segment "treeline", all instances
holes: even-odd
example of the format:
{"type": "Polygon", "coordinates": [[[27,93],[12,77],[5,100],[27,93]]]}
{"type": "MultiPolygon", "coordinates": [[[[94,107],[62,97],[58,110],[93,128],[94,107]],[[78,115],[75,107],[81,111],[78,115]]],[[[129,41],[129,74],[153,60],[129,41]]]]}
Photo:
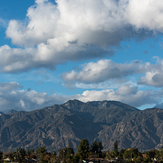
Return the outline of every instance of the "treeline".
{"type": "Polygon", "coordinates": [[[57,155],[56,151],[48,152],[45,146],[41,147],[38,149],[33,149],[16,148],[18,149],[14,152],[10,151],[4,152],[4,153],[0,151],[0,161],[3,162],[7,162],[7,158],[12,162],[18,162],[18,163],[30,161],[30,158],[34,162],[47,163],[58,163],[62,162],[69,163],[78,163],[80,159],[81,160],[86,159],[90,156],[92,155],[92,157],[104,157],[102,151],[103,147],[101,142],[94,141],[92,145],[90,147],[88,140],[86,139],[84,139],[79,142],[78,150],[76,154],[70,144],[70,146],[59,150],[59,152],[57,155]]]}
{"type": "Polygon", "coordinates": [[[105,159],[110,160],[115,160],[117,162],[122,162],[126,161],[124,162],[135,163],[154,163],[152,162],[159,163],[163,163],[163,148],[162,146],[161,150],[152,149],[152,150],[141,153],[137,148],[121,149],[122,150],[118,151],[118,145],[117,140],[114,144],[114,150],[112,151],[106,151],[106,154],[105,159]]]}
{"type": "Polygon", "coordinates": [[[113,160],[116,162],[124,162],[142,163],[159,162],[163,162],[163,147],[160,151],[155,149],[143,153],[139,152],[137,148],[126,149],[122,149],[118,152],[118,145],[117,140],[114,144],[114,150],[112,151],[108,150],[106,151],[102,151],[103,147],[101,142],[94,141],[92,145],[89,145],[88,139],[84,139],[79,142],[77,153],[76,151],[76,154],[70,144],[69,147],[63,148],[59,150],[58,155],[55,150],[51,152],[47,151],[45,146],[41,147],[38,149],[31,149],[17,148],[17,150],[13,152],[11,151],[4,152],[4,153],[0,151],[0,161],[3,162],[8,162],[6,161],[22,163],[23,162],[29,162],[50,163],[78,163],[83,161],[81,160],[87,160],[85,161],[93,160],[91,159],[97,160],[101,158],[108,160],[113,160]],[[9,160],[6,159],[8,158],[9,160]]]}

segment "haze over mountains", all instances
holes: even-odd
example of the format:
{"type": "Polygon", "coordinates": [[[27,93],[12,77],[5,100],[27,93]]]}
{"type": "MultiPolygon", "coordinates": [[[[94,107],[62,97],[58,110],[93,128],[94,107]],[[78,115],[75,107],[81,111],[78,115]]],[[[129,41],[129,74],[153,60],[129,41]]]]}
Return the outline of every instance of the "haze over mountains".
{"type": "Polygon", "coordinates": [[[135,108],[120,102],[116,101],[95,101],[84,103],[80,101],[76,100],[72,100],[60,105],[55,105],[38,110],[27,112],[21,111],[17,112],[13,110],[5,114],[1,114],[0,119],[0,150],[4,150],[13,149],[20,147],[29,148],[38,148],[45,145],[48,150],[58,150],[62,148],[68,147],[70,143],[75,150],[76,150],[80,140],[85,138],[89,140],[91,145],[94,140],[101,141],[105,150],[109,149],[113,149],[113,144],[117,139],[119,149],[124,148],[137,148],[142,151],[151,149],[156,148],[161,148],[163,145],[163,109],[154,108],[143,110],[139,110],[135,108]]]}

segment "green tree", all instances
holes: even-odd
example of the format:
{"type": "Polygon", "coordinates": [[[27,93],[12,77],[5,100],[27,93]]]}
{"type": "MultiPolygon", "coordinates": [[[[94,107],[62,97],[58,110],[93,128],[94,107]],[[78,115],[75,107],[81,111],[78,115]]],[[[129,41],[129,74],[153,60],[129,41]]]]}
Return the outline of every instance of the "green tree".
{"type": "Polygon", "coordinates": [[[102,142],[100,140],[99,145],[99,151],[101,154],[103,147],[102,142]]]}
{"type": "Polygon", "coordinates": [[[56,151],[54,150],[51,154],[55,156],[57,155],[56,151]]]}
{"type": "Polygon", "coordinates": [[[156,150],[152,149],[154,150],[151,150],[145,153],[151,158],[154,158],[157,153],[156,154],[156,150]]]}
{"type": "Polygon", "coordinates": [[[123,154],[123,158],[126,159],[130,159],[131,157],[131,151],[129,150],[125,150],[123,154]]]}
{"type": "Polygon", "coordinates": [[[16,157],[17,155],[17,161],[20,162],[25,162],[25,160],[26,152],[24,148],[17,148],[16,157]]]}
{"type": "Polygon", "coordinates": [[[99,143],[95,140],[91,146],[90,150],[90,154],[98,155],[96,156],[98,157],[102,157],[102,148],[103,150],[102,142],[99,142],[99,143]]]}
{"type": "Polygon", "coordinates": [[[45,153],[47,151],[45,146],[41,147],[38,149],[36,151],[37,154],[45,153]]]}
{"type": "Polygon", "coordinates": [[[66,147],[66,157],[69,157],[70,155],[74,155],[74,151],[72,147],[68,147],[67,149],[66,147]]]}
{"type": "Polygon", "coordinates": [[[158,160],[160,157],[160,151],[155,149],[155,158],[158,160]]]}
{"type": "Polygon", "coordinates": [[[2,161],[3,157],[3,153],[4,152],[0,151],[0,161],[2,161]]]}
{"type": "Polygon", "coordinates": [[[73,148],[69,147],[61,149],[59,151],[59,157],[61,161],[62,159],[64,163],[69,157],[69,156],[73,155],[72,156],[74,155],[74,151],[73,148]]]}
{"type": "Polygon", "coordinates": [[[119,158],[123,159],[123,154],[124,156],[125,149],[121,149],[119,153],[119,158]]]}
{"type": "Polygon", "coordinates": [[[114,151],[107,151],[106,153],[106,157],[105,158],[109,160],[114,159],[112,158],[116,158],[115,157],[114,151]]]}
{"type": "Polygon", "coordinates": [[[145,163],[152,163],[151,158],[148,156],[144,158],[143,161],[145,163]]]}
{"type": "Polygon", "coordinates": [[[131,148],[130,152],[131,150],[131,157],[134,158],[138,158],[136,157],[141,156],[141,154],[138,150],[137,148],[131,148]]]}
{"type": "Polygon", "coordinates": [[[75,154],[72,159],[73,163],[78,163],[79,161],[79,155],[77,154],[75,154]]]}
{"type": "Polygon", "coordinates": [[[114,152],[115,156],[118,156],[118,144],[117,140],[114,144],[114,152]]]}
{"type": "Polygon", "coordinates": [[[160,155],[163,160],[163,146],[160,151],[160,155]]]}
{"type": "Polygon", "coordinates": [[[56,151],[54,150],[51,154],[50,161],[48,162],[53,163],[57,163],[58,159],[56,151]]]}
{"type": "Polygon", "coordinates": [[[27,149],[26,154],[28,157],[28,159],[30,155],[34,155],[34,149],[33,148],[31,149],[27,149]]]}
{"type": "Polygon", "coordinates": [[[126,158],[124,159],[129,158],[138,158],[136,157],[141,156],[141,154],[138,150],[137,148],[133,148],[125,150],[123,154],[123,158],[126,158]]]}
{"type": "Polygon", "coordinates": [[[39,158],[39,162],[41,163],[45,163],[46,162],[45,157],[47,153],[46,147],[44,146],[42,147],[40,147],[40,148],[36,150],[37,155],[39,158]]]}
{"type": "Polygon", "coordinates": [[[50,162],[52,155],[51,157],[51,153],[46,153],[43,158],[43,162],[50,162]]]}
{"type": "Polygon", "coordinates": [[[89,143],[87,139],[83,139],[79,142],[78,151],[78,152],[80,159],[84,159],[88,157],[89,151],[89,143]]]}
{"type": "Polygon", "coordinates": [[[95,140],[92,145],[91,144],[90,151],[94,154],[98,154],[99,149],[99,145],[97,141],[95,140]]]}
{"type": "Polygon", "coordinates": [[[26,153],[28,157],[31,155],[31,150],[29,149],[27,149],[26,153]]]}
{"type": "Polygon", "coordinates": [[[12,159],[9,159],[13,162],[14,161],[15,163],[17,160],[16,161],[17,157],[17,152],[13,152],[11,156],[12,159]]]}
{"type": "Polygon", "coordinates": [[[141,156],[137,156],[139,157],[136,157],[133,159],[134,163],[140,163],[144,160],[143,159],[141,156]]]}

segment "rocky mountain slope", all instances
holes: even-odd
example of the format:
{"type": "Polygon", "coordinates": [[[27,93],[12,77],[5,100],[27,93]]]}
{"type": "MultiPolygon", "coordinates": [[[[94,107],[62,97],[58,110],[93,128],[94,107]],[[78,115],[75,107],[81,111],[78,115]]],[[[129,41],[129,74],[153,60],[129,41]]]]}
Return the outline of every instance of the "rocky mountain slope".
{"type": "Polygon", "coordinates": [[[76,149],[80,140],[85,138],[89,140],[90,144],[95,140],[101,140],[105,150],[106,149],[113,149],[114,143],[117,139],[119,148],[130,148],[136,147],[140,150],[146,150],[156,148],[161,148],[163,145],[163,110],[155,108],[156,109],[148,109],[141,111],[135,108],[117,101],[96,101],[84,103],[80,101],[76,100],[71,100],[61,105],[56,105],[38,110],[28,112],[18,111],[20,112],[13,111],[6,114],[0,114],[0,150],[15,149],[19,147],[30,148],[38,148],[45,145],[48,150],[58,150],[65,147],[69,146],[69,144],[72,144],[73,148],[76,149]]]}

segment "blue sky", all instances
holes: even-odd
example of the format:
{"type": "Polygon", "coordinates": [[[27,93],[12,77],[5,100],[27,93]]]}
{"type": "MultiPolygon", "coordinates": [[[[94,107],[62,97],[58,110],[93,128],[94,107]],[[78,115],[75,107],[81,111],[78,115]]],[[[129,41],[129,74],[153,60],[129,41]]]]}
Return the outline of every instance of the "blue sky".
{"type": "Polygon", "coordinates": [[[14,1],[10,0],[0,1],[0,31],[1,35],[0,40],[0,111],[6,112],[11,109],[28,111],[41,108],[55,104],[60,104],[72,99],[77,99],[85,102],[89,101],[114,100],[122,102],[131,105],[140,109],[145,109],[151,107],[158,107],[163,108],[163,59],[162,55],[163,51],[163,1],[146,0],[144,1],[138,0],[59,0],[55,1],[51,0],[20,0],[14,1]]]}

